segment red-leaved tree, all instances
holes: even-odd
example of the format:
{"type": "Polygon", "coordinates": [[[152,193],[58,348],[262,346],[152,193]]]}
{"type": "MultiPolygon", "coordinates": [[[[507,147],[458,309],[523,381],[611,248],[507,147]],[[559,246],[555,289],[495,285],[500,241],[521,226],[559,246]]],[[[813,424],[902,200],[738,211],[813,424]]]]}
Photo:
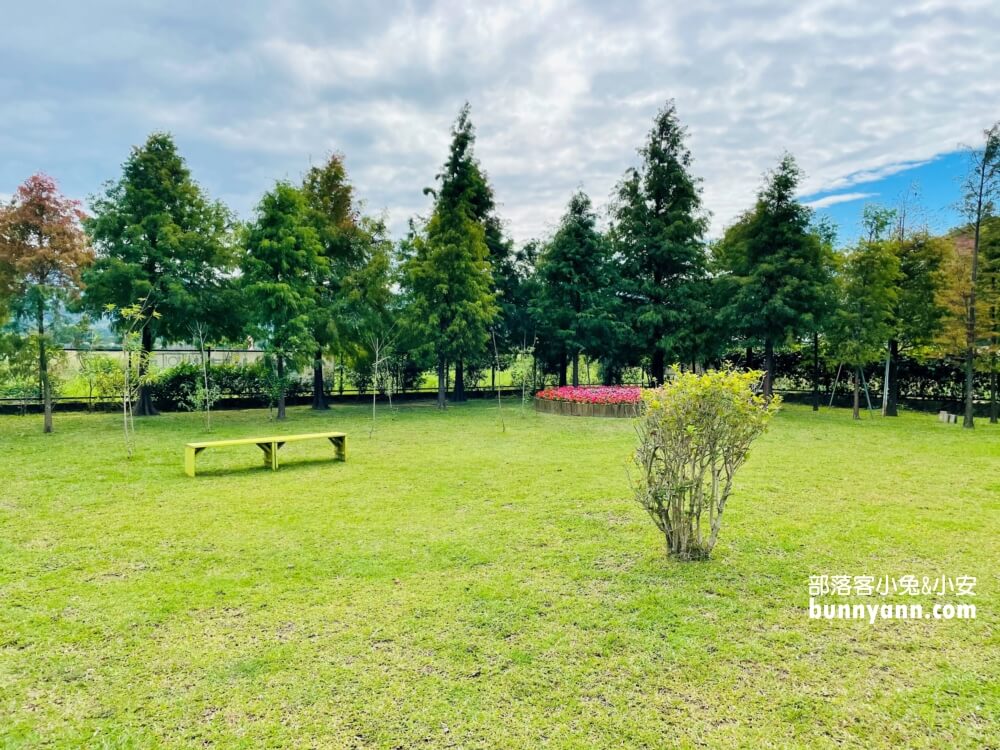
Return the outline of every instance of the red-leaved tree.
{"type": "Polygon", "coordinates": [[[39,379],[44,407],[44,433],[52,432],[52,391],[49,374],[47,318],[59,303],[75,295],[79,288],[81,271],[94,260],[81,225],[83,217],[79,202],[62,196],[52,178],[42,173],[28,178],[18,189],[7,205],[0,207],[0,275],[5,279],[13,300],[13,310],[16,316],[32,322],[37,340],[39,379]]]}

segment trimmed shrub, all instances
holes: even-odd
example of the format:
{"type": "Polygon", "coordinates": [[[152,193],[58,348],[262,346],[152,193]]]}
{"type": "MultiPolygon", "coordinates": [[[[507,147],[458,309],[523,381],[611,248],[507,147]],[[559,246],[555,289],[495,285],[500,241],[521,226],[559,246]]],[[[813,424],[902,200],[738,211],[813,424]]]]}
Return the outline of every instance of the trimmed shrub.
{"type": "Polygon", "coordinates": [[[767,402],[758,391],[763,373],[758,371],[738,372],[731,370],[712,371],[699,375],[674,368],[673,377],[663,387],[642,392],[646,412],[636,421],[639,444],[634,457],[638,475],[633,484],[636,499],[649,514],[666,539],[668,554],[684,560],[707,558],[717,541],[723,512],[731,490],[734,475],[746,459],[751,444],[765,429],[780,403],[779,397],[767,402]]]}
{"type": "MultiPolygon", "coordinates": [[[[250,364],[213,364],[209,369],[210,387],[222,398],[245,398],[268,402],[274,389],[274,374],[264,359],[250,364]]],[[[163,407],[174,408],[188,408],[192,394],[203,388],[202,376],[199,364],[195,362],[182,362],[176,366],[156,372],[152,386],[154,399],[163,407]]],[[[309,393],[312,385],[293,379],[286,384],[286,396],[293,397],[309,393]]]]}

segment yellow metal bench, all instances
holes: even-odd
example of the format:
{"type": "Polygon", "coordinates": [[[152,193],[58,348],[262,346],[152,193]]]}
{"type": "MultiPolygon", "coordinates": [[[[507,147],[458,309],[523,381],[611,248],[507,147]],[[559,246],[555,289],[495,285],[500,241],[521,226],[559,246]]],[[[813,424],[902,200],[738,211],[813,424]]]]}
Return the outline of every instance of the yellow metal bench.
{"type": "Polygon", "coordinates": [[[285,443],[313,439],[329,439],[336,451],[336,460],[346,461],[346,434],[341,432],[323,432],[317,433],[212,441],[186,443],[185,448],[185,473],[189,476],[195,476],[196,455],[208,448],[224,447],[256,444],[263,452],[264,464],[274,470],[278,468],[278,451],[285,443]]]}

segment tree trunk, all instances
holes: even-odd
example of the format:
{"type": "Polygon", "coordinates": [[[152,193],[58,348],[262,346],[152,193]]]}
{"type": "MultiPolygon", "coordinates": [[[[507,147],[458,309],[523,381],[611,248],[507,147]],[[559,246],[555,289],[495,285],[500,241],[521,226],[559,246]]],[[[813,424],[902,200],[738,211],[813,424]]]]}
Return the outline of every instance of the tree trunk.
{"type": "Polygon", "coordinates": [[[820,396],[819,395],[819,337],[818,331],[813,334],[813,380],[812,411],[819,411],[820,396]]]}
{"type": "Polygon", "coordinates": [[[651,376],[655,386],[663,386],[665,379],[665,353],[657,347],[653,352],[651,360],[651,376]]]}
{"type": "Polygon", "coordinates": [[[998,379],[998,374],[996,370],[995,354],[994,357],[994,362],[991,374],[990,401],[990,424],[998,424],[998,405],[997,401],[998,379]]]}
{"type": "Polygon", "coordinates": [[[773,342],[769,337],[765,341],[765,373],[763,387],[763,394],[766,400],[770,400],[773,395],[774,369],[774,357],[773,342]]]}
{"type": "Polygon", "coordinates": [[[325,410],[329,408],[326,398],[323,369],[322,350],[317,350],[314,355],[313,380],[313,392],[312,409],[317,410],[325,410]]]}
{"type": "Polygon", "coordinates": [[[559,377],[559,386],[563,387],[567,385],[567,356],[564,349],[560,356],[559,377]]]}
{"type": "Polygon", "coordinates": [[[437,392],[437,407],[440,409],[446,409],[446,361],[443,355],[439,355],[438,359],[437,370],[438,389],[437,392]]]}
{"type": "Polygon", "coordinates": [[[284,356],[279,354],[277,357],[277,375],[279,383],[279,395],[277,401],[277,420],[284,420],[286,417],[286,401],[284,381],[284,356]]]}
{"type": "Polygon", "coordinates": [[[464,403],[466,400],[464,381],[464,362],[462,357],[457,357],[455,367],[455,376],[453,400],[457,403],[464,403]]]}
{"type": "Polygon", "coordinates": [[[856,368],[854,372],[853,395],[853,417],[856,421],[860,419],[860,368],[856,368]]]}
{"type": "Polygon", "coordinates": [[[978,273],[978,261],[982,219],[986,194],[986,176],[987,168],[984,155],[984,162],[981,166],[980,173],[980,181],[977,199],[977,205],[971,263],[971,281],[969,289],[968,315],[966,337],[965,409],[963,424],[964,428],[974,428],[974,382],[976,331],[976,316],[978,273]]]}
{"type": "MultiPolygon", "coordinates": [[[[211,431],[211,413],[212,399],[210,393],[210,378],[209,374],[211,366],[211,359],[212,351],[211,347],[207,347],[207,350],[203,349],[202,356],[202,368],[204,396],[205,420],[206,428],[211,431]]],[[[200,343],[204,344],[204,338],[200,335],[200,343]]]]}
{"type": "Polygon", "coordinates": [[[753,369],[753,346],[746,346],[746,361],[745,363],[746,369],[753,369]]]}
{"type": "MultiPolygon", "coordinates": [[[[974,378],[975,350],[974,342],[972,346],[968,346],[966,351],[965,376],[965,397],[963,428],[974,428],[974,378]]],[[[974,341],[974,334],[969,332],[968,337],[974,341]]],[[[970,319],[974,319],[974,312],[970,312],[970,319]]]]}
{"type": "Polygon", "coordinates": [[[44,311],[43,303],[39,299],[38,313],[39,373],[44,415],[43,422],[43,433],[51,433],[53,429],[52,420],[52,400],[51,387],[48,370],[47,355],[45,340],[44,311]]]}
{"type": "Polygon", "coordinates": [[[574,352],[571,365],[572,381],[572,385],[575,387],[579,386],[579,352],[574,352]]]}
{"type": "Polygon", "coordinates": [[[888,359],[887,398],[886,403],[885,416],[895,417],[898,416],[898,403],[899,393],[898,370],[899,342],[895,339],[889,340],[888,353],[888,359]]]}
{"type": "MultiPolygon", "coordinates": [[[[990,424],[998,424],[998,408],[997,399],[998,377],[997,365],[998,339],[996,333],[991,338],[990,373],[990,424]]],[[[996,332],[998,329],[997,310],[996,305],[990,310],[991,330],[996,332]]],[[[995,277],[991,283],[992,290],[995,298],[997,285],[995,277]]]]}
{"type": "Polygon", "coordinates": [[[141,416],[154,416],[159,413],[153,402],[151,389],[147,381],[149,362],[154,342],[151,327],[151,321],[147,321],[142,329],[140,358],[138,367],[139,385],[139,398],[138,407],[135,413],[141,416]]]}

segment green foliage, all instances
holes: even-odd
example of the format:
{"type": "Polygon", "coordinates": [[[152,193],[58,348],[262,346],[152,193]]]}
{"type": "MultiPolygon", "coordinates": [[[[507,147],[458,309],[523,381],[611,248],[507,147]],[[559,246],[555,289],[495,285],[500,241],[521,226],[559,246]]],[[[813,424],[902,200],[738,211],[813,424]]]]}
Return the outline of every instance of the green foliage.
{"type": "MultiPolygon", "coordinates": [[[[596,228],[596,217],[589,198],[584,192],[577,192],[572,198],[553,238],[543,249],[538,261],[537,272],[539,287],[534,309],[540,338],[555,351],[560,362],[577,360],[580,354],[598,357],[624,333],[617,319],[617,301],[614,294],[616,277],[609,244],[596,228]]],[[[574,366],[574,377],[578,369],[574,366]]]]}
{"type": "Polygon", "coordinates": [[[483,355],[499,311],[496,301],[495,283],[491,270],[491,248],[488,240],[499,243],[498,224],[494,221],[492,192],[473,152],[475,137],[466,104],[452,130],[452,142],[437,191],[428,191],[435,196],[434,211],[424,227],[414,228],[404,245],[401,275],[405,304],[405,337],[414,354],[435,360],[439,374],[439,405],[444,407],[443,373],[448,361],[472,360],[483,355]]]}
{"type": "MultiPolygon", "coordinates": [[[[984,220],[996,213],[996,201],[1000,193],[1000,120],[983,132],[984,141],[981,147],[968,150],[969,168],[963,188],[962,209],[968,220],[972,238],[969,256],[969,272],[960,293],[964,303],[956,317],[964,324],[965,332],[966,387],[963,427],[974,428],[975,391],[974,380],[982,333],[980,304],[981,246],[984,220]]],[[[996,399],[996,383],[995,378],[991,398],[996,399]]],[[[994,404],[992,419],[997,420],[996,408],[994,404]]],[[[996,337],[987,335],[994,347],[996,337]]]]}
{"type": "MultiPolygon", "coordinates": [[[[750,342],[763,342],[769,353],[776,346],[783,346],[792,339],[818,330],[828,306],[832,272],[834,264],[831,243],[824,240],[824,231],[812,227],[812,211],[797,200],[796,194],[802,175],[792,156],[786,154],[773,172],[769,174],[758,196],[756,205],[727,230],[715,249],[716,264],[725,275],[722,281],[728,301],[725,312],[727,320],[750,342]]],[[[769,390],[773,374],[768,372],[764,390],[769,390]]]]}
{"type": "MultiPolygon", "coordinates": [[[[0,398],[12,399],[24,414],[28,404],[36,403],[40,395],[39,350],[40,337],[35,333],[24,336],[0,332],[0,398]]],[[[60,350],[49,350],[54,360],[48,362],[50,397],[58,395],[60,380],[57,373],[65,359],[60,350]]]]}
{"type": "MultiPolygon", "coordinates": [[[[147,297],[122,307],[112,303],[105,304],[104,312],[110,317],[121,332],[121,345],[123,356],[121,363],[121,395],[123,422],[123,434],[127,458],[133,458],[135,449],[134,404],[141,399],[141,403],[151,407],[151,396],[149,387],[154,378],[154,374],[150,366],[149,325],[160,320],[162,313],[154,308],[147,297]]],[[[140,412],[148,415],[155,412],[141,406],[140,412]]]]}
{"type": "Polygon", "coordinates": [[[314,307],[312,328],[314,338],[323,348],[344,351],[363,347],[364,332],[384,324],[392,299],[390,287],[390,263],[391,245],[384,222],[363,216],[355,204],[353,188],[348,179],[342,155],[334,154],[321,166],[311,167],[303,181],[302,190],[311,222],[316,230],[321,249],[319,255],[323,262],[317,266],[315,275],[317,303],[314,307]]]}
{"type": "Polygon", "coordinates": [[[985,344],[984,361],[987,371],[995,373],[1000,371],[1000,217],[991,217],[983,222],[981,242],[981,268],[979,280],[980,291],[978,297],[983,311],[982,320],[983,340],[985,344]]]}
{"type": "Polygon", "coordinates": [[[511,377],[511,384],[521,388],[521,409],[529,402],[534,390],[535,360],[533,347],[518,347],[513,351],[510,361],[509,370],[511,377]]]}
{"type": "Polygon", "coordinates": [[[10,392],[8,396],[36,401],[41,395],[41,374],[39,368],[40,345],[44,344],[47,354],[47,374],[50,397],[54,398],[60,394],[67,358],[65,352],[58,348],[53,348],[51,338],[47,335],[43,337],[34,332],[24,335],[0,332],[0,387],[10,392]]]}
{"type": "Polygon", "coordinates": [[[83,351],[78,354],[79,371],[88,389],[87,398],[95,397],[103,399],[116,397],[120,395],[124,386],[124,376],[122,364],[113,357],[88,351],[83,351]]]}
{"type": "MultiPolygon", "coordinates": [[[[513,251],[512,244],[504,235],[502,224],[497,214],[494,194],[485,171],[475,155],[475,131],[471,120],[469,104],[465,102],[452,129],[452,139],[448,157],[439,176],[440,187],[436,194],[436,211],[446,214],[462,213],[482,227],[492,282],[491,292],[497,305],[497,314],[492,324],[502,342],[509,343],[524,335],[527,322],[524,307],[518,304],[524,300],[520,286],[524,279],[523,257],[513,251]]],[[[475,357],[479,352],[471,351],[466,358],[475,357]]]]}
{"type": "Polygon", "coordinates": [[[895,310],[899,298],[900,260],[891,243],[877,234],[870,234],[868,239],[863,240],[846,257],[838,275],[839,304],[829,325],[829,334],[833,352],[839,361],[857,367],[878,359],[885,344],[892,337],[895,310]]]}
{"type": "Polygon", "coordinates": [[[692,158],[686,144],[687,130],[680,124],[674,103],[670,101],[657,115],[645,145],[640,150],[642,166],[629,171],[617,187],[611,234],[615,250],[621,261],[621,292],[629,302],[628,319],[632,329],[634,351],[652,356],[652,375],[658,382],[663,383],[666,362],[687,361],[705,353],[710,346],[706,329],[700,324],[710,316],[706,301],[707,281],[706,274],[707,262],[703,238],[708,226],[706,215],[702,207],[700,182],[690,172],[692,158]]]}
{"type": "Polygon", "coordinates": [[[475,137],[468,108],[465,104],[453,128],[449,156],[439,177],[440,185],[437,191],[428,190],[435,198],[433,214],[423,227],[415,227],[404,244],[401,274],[405,308],[404,340],[415,355],[435,362],[439,375],[438,405],[444,407],[444,373],[449,361],[456,360],[458,372],[462,372],[462,360],[472,360],[483,356],[499,311],[495,283],[491,268],[491,253],[506,252],[494,213],[492,192],[473,152],[475,137]]]}
{"type": "Polygon", "coordinates": [[[718,539],[723,512],[731,491],[734,475],[746,459],[751,445],[764,430],[779,406],[780,398],[766,399],[756,392],[762,372],[711,371],[700,375],[674,368],[670,379],[663,387],[643,392],[645,412],[637,421],[639,444],[633,459],[639,475],[634,483],[634,496],[666,538],[668,553],[680,559],[703,559],[709,556],[718,539]]]}
{"type": "Polygon", "coordinates": [[[179,395],[178,404],[184,410],[204,413],[206,417],[206,423],[210,425],[209,415],[211,407],[221,398],[221,390],[210,380],[207,388],[200,370],[197,375],[190,383],[185,385],[179,395]]]}
{"type": "Polygon", "coordinates": [[[92,215],[84,224],[99,254],[96,263],[84,274],[86,306],[94,312],[103,312],[108,304],[126,308],[138,299],[146,299],[146,326],[149,349],[158,341],[171,342],[186,340],[192,323],[201,322],[217,336],[235,335],[240,327],[239,315],[245,307],[239,304],[226,274],[235,267],[235,251],[229,211],[219,202],[211,201],[193,179],[169,134],[153,133],[141,147],[134,148],[125,163],[119,181],[107,185],[103,193],[92,202],[92,215]]]}
{"type": "Polygon", "coordinates": [[[255,219],[247,228],[242,266],[243,289],[250,304],[250,328],[267,350],[300,365],[308,362],[317,346],[313,325],[316,319],[318,302],[317,280],[327,272],[329,266],[302,192],[288,183],[280,182],[260,200],[255,219]]]}
{"type": "MultiPolygon", "coordinates": [[[[262,404],[272,403],[277,400],[275,379],[272,362],[261,359],[248,364],[232,363],[214,364],[208,369],[211,393],[218,399],[229,398],[247,399],[262,404]]],[[[201,367],[195,362],[183,362],[171,367],[156,372],[151,385],[154,395],[158,401],[171,408],[191,409],[192,398],[197,398],[199,387],[204,388],[201,367]]],[[[289,396],[299,396],[308,392],[306,386],[297,379],[287,378],[283,384],[285,394],[289,396]]]]}
{"type": "Polygon", "coordinates": [[[39,392],[39,386],[37,378],[16,374],[4,366],[0,366],[0,398],[12,400],[19,408],[21,414],[25,414],[29,404],[37,403],[39,392]]]}
{"type": "Polygon", "coordinates": [[[893,314],[894,336],[906,347],[916,349],[933,343],[941,331],[948,311],[942,303],[941,298],[946,282],[945,265],[949,248],[946,240],[923,231],[892,242],[899,264],[896,304],[893,314]]]}
{"type": "Polygon", "coordinates": [[[413,237],[414,253],[403,268],[409,306],[407,313],[411,334],[431,350],[436,357],[448,360],[482,351],[487,341],[489,327],[496,313],[483,227],[462,213],[436,211],[427,224],[425,232],[413,237]]]}

